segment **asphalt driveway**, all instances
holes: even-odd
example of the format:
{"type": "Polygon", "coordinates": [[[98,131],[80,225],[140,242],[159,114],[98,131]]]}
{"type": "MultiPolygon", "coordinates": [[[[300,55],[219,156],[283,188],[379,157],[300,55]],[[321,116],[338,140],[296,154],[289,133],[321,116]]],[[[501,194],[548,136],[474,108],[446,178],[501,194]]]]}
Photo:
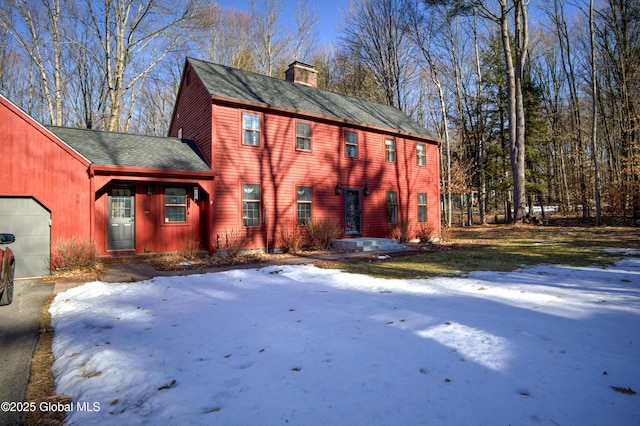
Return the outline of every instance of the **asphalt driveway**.
{"type": "Polygon", "coordinates": [[[5,410],[15,408],[15,403],[13,407],[3,403],[24,402],[26,389],[29,379],[31,360],[38,342],[40,314],[46,300],[51,294],[54,287],[54,283],[48,283],[38,278],[28,278],[15,280],[14,298],[13,303],[7,306],[0,306],[0,402],[3,406],[0,410],[0,425],[18,425],[23,424],[23,412],[5,410]]]}

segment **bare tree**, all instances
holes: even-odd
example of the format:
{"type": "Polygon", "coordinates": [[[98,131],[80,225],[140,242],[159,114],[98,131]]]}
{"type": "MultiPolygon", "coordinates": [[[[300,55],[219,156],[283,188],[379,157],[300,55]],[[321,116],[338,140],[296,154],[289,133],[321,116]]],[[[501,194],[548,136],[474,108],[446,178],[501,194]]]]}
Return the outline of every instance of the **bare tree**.
{"type": "Polygon", "coordinates": [[[385,94],[385,102],[406,112],[408,110],[407,99],[411,81],[412,59],[410,37],[403,24],[405,12],[402,0],[364,0],[351,3],[351,8],[346,19],[346,27],[344,32],[343,43],[346,48],[365,68],[369,69],[380,87],[385,94]]]}
{"type": "Polygon", "coordinates": [[[529,44],[527,9],[528,0],[497,0],[499,11],[494,11],[484,2],[477,0],[426,0],[428,4],[446,6],[448,15],[467,14],[475,8],[479,16],[489,20],[497,24],[501,40],[508,85],[508,99],[507,103],[511,165],[514,183],[513,189],[514,207],[513,222],[518,223],[524,219],[526,202],[525,132],[526,128],[525,119],[523,86],[524,74],[524,69],[527,59],[529,44]],[[513,36],[510,27],[510,21],[514,24],[513,36]]]}
{"type": "Polygon", "coordinates": [[[589,7],[589,23],[591,60],[592,104],[592,118],[591,139],[592,159],[594,167],[594,187],[596,207],[596,226],[602,225],[601,206],[600,181],[600,176],[597,143],[597,88],[596,55],[595,39],[594,16],[594,1],[590,0],[589,7]]]}
{"type": "Polygon", "coordinates": [[[442,33],[442,24],[444,16],[440,14],[426,12],[421,6],[420,0],[416,2],[407,2],[407,13],[405,17],[410,33],[416,46],[426,63],[431,81],[437,88],[442,124],[440,133],[444,140],[444,155],[441,155],[445,177],[443,186],[446,193],[444,214],[445,226],[449,227],[452,223],[452,174],[451,147],[448,117],[448,110],[440,75],[442,66],[436,62],[437,55],[433,53],[435,46],[434,40],[442,33]]]}
{"type": "Polygon", "coordinates": [[[502,42],[509,80],[509,133],[511,150],[510,154],[514,180],[514,223],[524,220],[525,214],[524,208],[526,203],[525,152],[525,119],[523,99],[523,89],[524,67],[526,62],[528,50],[528,37],[527,4],[526,0],[513,0],[513,6],[515,26],[514,44],[515,50],[514,56],[511,49],[511,39],[509,31],[509,13],[510,9],[507,4],[507,0],[499,0],[500,6],[500,14],[498,20],[500,25],[502,42]],[[515,65],[512,61],[515,56],[515,65]]]}
{"type": "Polygon", "coordinates": [[[565,215],[568,211],[568,195],[567,162],[570,156],[565,153],[567,146],[564,128],[565,102],[565,88],[561,60],[559,49],[555,41],[556,37],[552,31],[538,34],[540,53],[532,63],[533,70],[540,85],[543,98],[543,107],[547,117],[549,129],[547,148],[548,176],[548,184],[547,195],[549,199],[559,203],[560,211],[565,215]]]}
{"type": "Polygon", "coordinates": [[[583,126],[582,111],[575,66],[574,61],[573,43],[572,42],[573,36],[569,31],[565,15],[565,11],[564,0],[553,0],[552,8],[547,13],[555,27],[562,61],[562,66],[568,86],[571,117],[571,127],[578,145],[576,148],[576,154],[572,159],[577,162],[577,166],[576,170],[579,183],[578,193],[582,207],[583,218],[588,217],[589,213],[587,198],[587,188],[585,170],[585,161],[584,156],[586,151],[583,145],[583,126]]]}
{"type": "Polygon", "coordinates": [[[298,0],[296,11],[296,34],[294,40],[294,46],[293,51],[295,60],[306,61],[311,55],[317,41],[317,34],[315,30],[318,20],[318,14],[315,6],[311,6],[308,0],[298,0]]]}
{"type": "Polygon", "coordinates": [[[478,18],[476,13],[473,14],[473,33],[475,60],[476,84],[475,104],[473,113],[476,121],[476,129],[475,133],[478,144],[479,192],[479,211],[482,225],[487,225],[486,208],[487,183],[485,166],[487,155],[486,149],[485,130],[487,126],[484,103],[482,96],[484,83],[480,57],[480,48],[478,38],[478,18]]]}
{"type": "Polygon", "coordinates": [[[280,18],[283,8],[282,0],[249,0],[251,20],[254,26],[254,34],[255,46],[252,52],[260,72],[266,76],[276,76],[276,64],[286,53],[287,46],[289,45],[290,38],[286,33],[280,22],[280,18]]]}
{"type": "Polygon", "coordinates": [[[368,69],[347,51],[341,50],[336,52],[329,65],[328,76],[329,81],[324,88],[349,96],[355,97],[373,102],[384,103],[386,99],[385,95],[368,69]]]}
{"type": "Polygon", "coordinates": [[[168,56],[156,69],[155,72],[149,75],[145,82],[145,88],[140,94],[138,100],[139,108],[137,108],[132,118],[132,124],[130,130],[137,133],[159,136],[167,136],[169,129],[170,120],[181,79],[181,72],[184,65],[184,56],[176,54],[168,56]]]}
{"type": "Polygon", "coordinates": [[[216,3],[212,3],[201,9],[195,17],[194,21],[196,28],[192,40],[195,45],[195,49],[208,61],[245,70],[256,71],[255,61],[251,53],[252,45],[252,19],[250,13],[232,9],[227,9],[216,3]]]}
{"type": "MultiPolygon", "coordinates": [[[[0,22],[0,92],[13,101],[19,103],[25,97],[25,93],[29,90],[30,80],[24,77],[23,72],[31,67],[25,58],[20,49],[15,43],[9,32],[9,28],[13,28],[15,24],[5,25],[4,20],[0,22]]],[[[0,2],[1,6],[0,9],[9,10],[9,6],[4,2],[0,2]]],[[[13,19],[9,15],[8,19],[13,19]]]]}
{"type": "Polygon", "coordinates": [[[62,74],[61,63],[62,51],[60,30],[61,12],[60,0],[43,0],[39,3],[25,0],[15,0],[0,10],[0,24],[18,43],[28,56],[37,69],[44,97],[48,110],[50,123],[57,125],[62,125],[63,117],[62,74]],[[18,24],[14,19],[20,20],[18,24]],[[22,32],[20,28],[26,28],[22,32]]]}
{"type": "MultiPolygon", "coordinates": [[[[79,127],[91,129],[96,128],[104,128],[102,117],[106,102],[106,94],[103,89],[105,76],[101,71],[100,63],[95,54],[100,51],[100,46],[89,26],[81,25],[67,26],[65,38],[71,47],[68,51],[68,60],[65,67],[66,89],[69,98],[68,105],[72,107],[69,112],[69,124],[79,127]]],[[[65,9],[71,19],[81,23],[84,16],[83,4],[69,3],[65,9]]]]}
{"type": "Polygon", "coordinates": [[[83,23],[91,30],[99,42],[100,51],[95,53],[95,60],[100,65],[104,80],[104,88],[102,92],[106,94],[105,131],[127,131],[134,105],[142,83],[155,66],[174,48],[183,40],[184,32],[176,28],[188,22],[198,5],[192,1],[175,3],[161,0],[105,0],[101,3],[90,0],[86,0],[86,19],[83,23]]]}
{"type": "Polygon", "coordinates": [[[640,100],[637,95],[640,91],[640,67],[638,59],[640,47],[640,5],[637,0],[606,0],[597,12],[597,45],[601,59],[599,79],[601,83],[599,97],[602,97],[601,110],[605,115],[601,121],[608,141],[612,164],[616,169],[616,175],[610,184],[616,189],[610,192],[616,197],[607,204],[616,205],[618,210],[626,218],[630,212],[637,222],[640,218],[640,133],[640,100]]]}
{"type": "Polygon", "coordinates": [[[483,2],[474,2],[474,6],[478,8],[480,16],[487,18],[498,24],[502,45],[508,80],[508,108],[510,156],[514,182],[513,192],[514,210],[513,220],[515,224],[525,219],[526,196],[525,137],[525,117],[523,88],[524,70],[527,59],[529,44],[527,8],[527,0],[498,0],[499,12],[497,13],[488,8],[483,2]],[[513,38],[509,26],[511,14],[513,14],[514,29],[513,38]]]}

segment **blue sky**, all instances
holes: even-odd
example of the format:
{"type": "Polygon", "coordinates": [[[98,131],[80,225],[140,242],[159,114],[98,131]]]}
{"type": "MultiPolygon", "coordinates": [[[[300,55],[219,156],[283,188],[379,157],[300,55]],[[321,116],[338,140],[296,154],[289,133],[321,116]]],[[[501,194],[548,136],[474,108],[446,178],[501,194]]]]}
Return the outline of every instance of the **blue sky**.
{"type": "MultiPolygon", "coordinates": [[[[319,17],[317,25],[318,41],[321,44],[333,41],[338,43],[340,35],[340,26],[343,25],[342,18],[342,14],[348,10],[349,4],[349,0],[307,0],[312,7],[315,7],[319,17]]],[[[538,26],[540,21],[548,22],[548,19],[541,10],[542,0],[532,0],[528,6],[530,30],[538,26]]],[[[284,4],[282,16],[284,25],[291,29],[295,28],[295,16],[297,4],[297,0],[281,0],[284,4]]],[[[225,7],[234,8],[249,12],[249,0],[217,0],[218,3],[225,7]]],[[[577,9],[569,3],[565,4],[566,9],[565,13],[569,22],[576,15],[577,9]]],[[[586,2],[589,0],[581,0],[580,1],[586,2]]]]}
{"type": "MultiPolygon", "coordinates": [[[[319,43],[326,43],[330,41],[337,41],[339,34],[338,26],[342,23],[341,10],[347,10],[349,5],[349,0],[309,0],[309,4],[313,7],[315,6],[319,17],[317,25],[318,39],[319,43]]],[[[287,26],[294,29],[297,0],[282,0],[284,4],[283,13],[283,17],[287,26]]],[[[249,11],[248,0],[218,0],[218,3],[225,7],[230,7],[245,11],[249,11]]]]}

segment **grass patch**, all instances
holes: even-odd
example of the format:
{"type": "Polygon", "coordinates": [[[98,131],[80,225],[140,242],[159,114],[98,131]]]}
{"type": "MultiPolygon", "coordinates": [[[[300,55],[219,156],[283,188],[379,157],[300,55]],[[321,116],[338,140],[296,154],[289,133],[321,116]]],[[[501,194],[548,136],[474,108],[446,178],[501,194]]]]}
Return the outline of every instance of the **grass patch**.
{"type": "Polygon", "coordinates": [[[348,272],[366,274],[381,278],[398,279],[428,278],[440,275],[459,276],[474,271],[488,271],[509,272],[522,267],[544,264],[557,264],[578,267],[582,266],[611,264],[620,258],[620,254],[607,252],[604,249],[621,248],[640,249],[640,237],[636,229],[620,227],[599,228],[506,226],[496,226],[465,228],[454,228],[451,243],[442,245],[440,250],[377,261],[357,263],[343,263],[333,266],[348,272]]]}

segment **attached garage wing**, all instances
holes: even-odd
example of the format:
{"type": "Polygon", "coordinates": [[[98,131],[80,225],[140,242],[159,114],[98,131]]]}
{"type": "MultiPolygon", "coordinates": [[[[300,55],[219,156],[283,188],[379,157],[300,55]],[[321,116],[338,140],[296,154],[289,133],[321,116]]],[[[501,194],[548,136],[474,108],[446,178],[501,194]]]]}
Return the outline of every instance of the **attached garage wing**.
{"type": "Polygon", "coordinates": [[[10,246],[16,259],[15,278],[46,275],[50,273],[50,242],[51,238],[50,225],[51,213],[34,199],[29,197],[0,197],[0,232],[14,234],[17,240],[10,246]]]}

